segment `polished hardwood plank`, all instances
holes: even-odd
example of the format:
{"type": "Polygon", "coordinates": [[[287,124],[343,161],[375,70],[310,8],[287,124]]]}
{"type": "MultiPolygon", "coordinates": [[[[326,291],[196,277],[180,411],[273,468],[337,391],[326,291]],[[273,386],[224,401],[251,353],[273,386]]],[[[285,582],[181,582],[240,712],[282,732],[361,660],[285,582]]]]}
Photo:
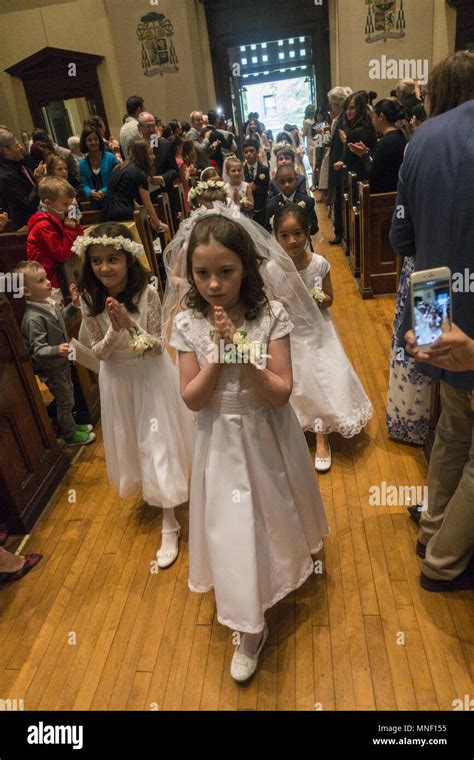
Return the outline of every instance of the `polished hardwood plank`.
{"type": "MultiPolygon", "coordinates": [[[[373,485],[424,485],[427,469],[421,448],[391,442],[386,433],[385,410],[394,297],[389,295],[362,301],[342,250],[328,245],[331,229],[324,209],[319,205],[320,232],[314,241],[316,250],[330,260],[335,296],[332,314],[345,348],[372,401],[375,415],[361,435],[349,440],[332,435],[333,468],[318,478],[331,530],[318,557],[323,569],[267,613],[270,635],[255,678],[245,686],[235,684],[228,673],[234,648],[231,632],[217,622],[213,593],[196,595],[188,590],[188,512],[186,504],[176,512],[182,529],[179,560],[167,570],[151,573],[151,564],[160,541],[161,513],[136,499],[120,500],[108,486],[100,427],[96,444],[84,448],[65,476],[27,542],[24,551],[41,551],[45,557],[30,575],[18,584],[4,584],[0,592],[0,697],[25,700],[25,709],[84,710],[425,710],[452,709],[452,700],[473,692],[474,619],[471,596],[468,592],[445,595],[425,593],[418,584],[420,562],[414,552],[417,529],[407,516],[405,506],[370,506],[368,489],[373,485]]],[[[314,436],[307,434],[308,446],[314,456],[314,436]]]]}

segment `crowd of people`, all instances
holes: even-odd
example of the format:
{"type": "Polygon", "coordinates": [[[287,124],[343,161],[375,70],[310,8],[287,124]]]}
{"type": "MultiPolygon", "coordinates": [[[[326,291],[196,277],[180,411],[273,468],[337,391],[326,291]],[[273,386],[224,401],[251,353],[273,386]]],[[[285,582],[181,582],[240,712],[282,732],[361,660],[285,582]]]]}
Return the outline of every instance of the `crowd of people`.
{"type": "MultiPolygon", "coordinates": [[[[335,86],[328,94],[328,112],[308,106],[302,131],[287,123],[274,139],[256,113],[249,114],[241,150],[232,124],[217,110],[192,112],[187,123],[173,119],[166,125],[146,109],[142,98],[131,95],[118,139],[107,138],[103,120],[92,116],[67,150],[56,145],[44,130],[33,130],[29,154],[8,128],[0,127],[0,197],[14,230],[28,229],[27,258],[15,270],[24,277],[26,304],[22,333],[34,368],[56,398],[59,431],[69,446],[94,442],[92,427],[74,422],[67,319],[80,308],[89,348],[100,362],[102,422],[108,478],[122,498],[141,491],[146,502],[163,510],[162,536],[156,562],[164,569],[178,557],[180,528],[174,509],[190,500],[190,589],[201,593],[214,588],[219,622],[243,634],[230,668],[237,682],[250,678],[268,634],[264,612],[310,577],[313,560],[329,530],[314,470],[327,473],[333,460],[328,435],[357,436],[373,415],[372,405],[343,348],[328,309],[335,301],[330,262],[315,250],[318,226],[314,188],[332,212],[335,245],[341,238],[340,170],[345,164],[376,193],[398,191],[397,205],[406,209],[403,218],[394,216],[391,234],[393,248],[406,259],[398,296],[392,353],[392,376],[426,390],[422,366],[438,367],[443,405],[428,476],[430,503],[422,510],[417,552],[423,561],[420,584],[430,592],[472,587],[474,465],[472,445],[474,414],[474,313],[471,294],[453,294],[453,314],[457,324],[435,344],[432,354],[421,351],[408,330],[407,286],[410,270],[443,266],[464,272],[474,243],[473,202],[474,55],[459,52],[434,68],[424,95],[412,80],[402,80],[392,94],[377,100],[377,93],[335,86]],[[141,248],[125,224],[137,205],[146,207],[154,231],[162,230],[152,199],[181,180],[189,215],[163,254],[168,276],[163,304],[140,261],[141,248]],[[71,288],[71,303],[65,309],[53,266],[76,253],[84,262],[80,284],[71,288]],[[82,198],[101,213],[102,222],[86,233],[79,222],[82,198]],[[312,466],[303,431],[316,434],[316,456],[312,466]],[[303,159],[306,150],[312,170],[310,190],[303,159]],[[405,358],[395,358],[395,348],[406,341],[405,358]],[[156,418],[159,436],[149,423],[156,418]],[[170,359],[176,351],[179,370],[170,359]]],[[[39,560],[27,557],[22,568],[5,569],[0,552],[2,579],[17,579],[39,560]]],[[[394,405],[391,379],[387,416],[391,435],[403,414],[394,405]]]]}

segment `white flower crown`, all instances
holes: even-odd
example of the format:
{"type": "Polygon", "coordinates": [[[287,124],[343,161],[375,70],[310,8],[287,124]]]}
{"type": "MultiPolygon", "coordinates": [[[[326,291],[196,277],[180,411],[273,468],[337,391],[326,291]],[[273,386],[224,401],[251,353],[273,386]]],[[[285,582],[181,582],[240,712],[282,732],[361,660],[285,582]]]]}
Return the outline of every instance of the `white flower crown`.
{"type": "Polygon", "coordinates": [[[190,189],[188,193],[188,198],[191,199],[197,196],[202,194],[205,190],[225,190],[227,193],[229,189],[228,185],[221,180],[210,180],[199,182],[196,187],[190,189]]]}
{"type": "Polygon", "coordinates": [[[82,258],[85,254],[88,247],[93,244],[95,245],[112,246],[117,250],[124,250],[130,252],[137,258],[144,253],[144,246],[122,236],[110,237],[104,235],[100,237],[95,237],[88,235],[78,236],[71,247],[71,250],[82,258]]]}
{"type": "Polygon", "coordinates": [[[289,143],[285,141],[286,142],[281,142],[274,144],[272,149],[274,155],[283,150],[290,150],[294,153],[295,151],[292,145],[289,143]]]}

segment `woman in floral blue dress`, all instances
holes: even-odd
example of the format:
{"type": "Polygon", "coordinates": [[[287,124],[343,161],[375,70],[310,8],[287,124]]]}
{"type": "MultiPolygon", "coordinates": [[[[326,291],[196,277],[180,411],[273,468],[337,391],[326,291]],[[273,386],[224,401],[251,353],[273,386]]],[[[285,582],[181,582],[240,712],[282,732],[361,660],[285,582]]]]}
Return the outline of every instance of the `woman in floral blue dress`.
{"type": "Polygon", "coordinates": [[[407,354],[402,348],[397,348],[399,341],[399,335],[406,307],[410,309],[409,300],[409,276],[414,270],[414,257],[404,257],[397,296],[391,348],[389,381],[386,413],[387,427],[390,436],[399,441],[421,445],[428,435],[429,425],[431,394],[431,379],[416,370],[414,359],[407,354]]]}

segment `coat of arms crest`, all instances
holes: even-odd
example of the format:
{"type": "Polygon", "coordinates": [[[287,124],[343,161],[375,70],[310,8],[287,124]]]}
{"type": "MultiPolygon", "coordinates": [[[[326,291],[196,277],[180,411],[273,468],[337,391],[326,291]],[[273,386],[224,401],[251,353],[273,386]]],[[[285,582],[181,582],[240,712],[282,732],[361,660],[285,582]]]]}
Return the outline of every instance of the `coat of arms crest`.
{"type": "Polygon", "coordinates": [[[405,17],[404,13],[403,0],[386,0],[384,3],[377,0],[365,0],[368,6],[368,10],[365,30],[367,43],[374,42],[382,39],[385,41],[389,38],[401,38],[405,36],[405,17]]]}
{"type": "Polygon", "coordinates": [[[165,15],[154,12],[150,12],[141,18],[136,32],[142,48],[142,64],[144,76],[152,76],[158,74],[173,73],[179,70],[176,52],[171,38],[174,34],[174,27],[165,15]]]}

